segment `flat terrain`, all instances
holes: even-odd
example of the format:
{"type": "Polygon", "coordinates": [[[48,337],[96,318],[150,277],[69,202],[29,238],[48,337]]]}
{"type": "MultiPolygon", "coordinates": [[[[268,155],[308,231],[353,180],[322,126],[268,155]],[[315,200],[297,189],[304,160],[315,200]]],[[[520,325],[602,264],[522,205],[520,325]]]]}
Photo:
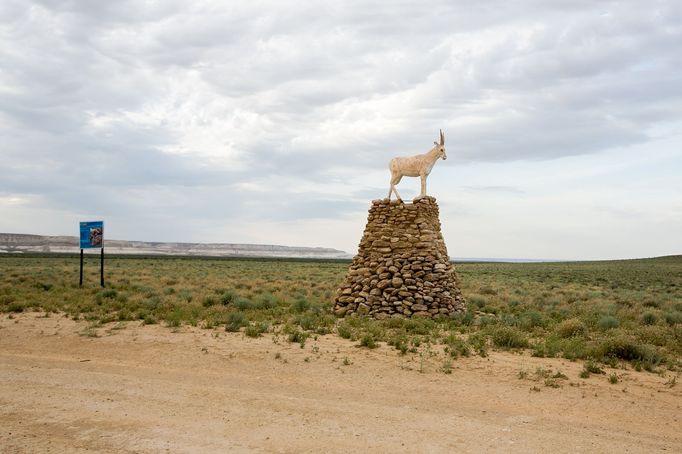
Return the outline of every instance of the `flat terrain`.
{"type": "Polygon", "coordinates": [[[621,366],[582,380],[583,361],[532,357],[526,349],[511,353],[492,350],[486,358],[477,355],[457,358],[448,374],[442,371],[442,355],[406,354],[383,343],[376,349],[359,348],[357,343],[332,334],[309,338],[302,347],[273,332],[254,338],[220,329],[203,329],[184,324],[175,328],[130,321],[92,326],[55,313],[24,312],[0,315],[0,451],[4,453],[43,452],[557,452],[682,452],[682,385],[673,383],[671,372],[652,373],[621,366]],[[617,382],[610,383],[609,374],[616,374],[617,382]]]}

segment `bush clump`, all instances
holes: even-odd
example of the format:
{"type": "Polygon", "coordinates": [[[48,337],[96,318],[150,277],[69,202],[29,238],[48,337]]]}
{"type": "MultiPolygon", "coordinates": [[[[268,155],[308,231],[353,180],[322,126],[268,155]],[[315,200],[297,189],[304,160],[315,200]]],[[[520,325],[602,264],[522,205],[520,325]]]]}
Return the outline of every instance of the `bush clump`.
{"type": "Polygon", "coordinates": [[[610,314],[605,316],[601,317],[597,323],[598,328],[603,331],[608,331],[606,330],[614,329],[618,327],[620,323],[618,319],[610,314]]]}
{"type": "Polygon", "coordinates": [[[654,346],[647,344],[641,344],[626,336],[619,336],[612,338],[606,339],[596,346],[593,352],[593,357],[605,360],[612,358],[640,362],[652,365],[658,365],[663,359],[654,346]]]}
{"type": "Polygon", "coordinates": [[[492,341],[495,346],[505,348],[527,348],[529,344],[528,340],[523,332],[516,328],[505,326],[500,326],[494,328],[491,334],[492,341]]]}
{"type": "Polygon", "coordinates": [[[237,293],[233,291],[229,290],[223,293],[220,298],[220,301],[222,305],[228,305],[234,303],[239,297],[237,293]]]}
{"type": "Polygon", "coordinates": [[[657,314],[651,311],[647,311],[642,315],[641,319],[641,323],[644,325],[655,325],[658,319],[657,314]]]}
{"type": "Polygon", "coordinates": [[[364,334],[360,340],[360,346],[365,347],[371,349],[377,348],[378,346],[375,339],[372,335],[373,334],[366,333],[368,334],[364,334]]]}
{"type": "Polygon", "coordinates": [[[443,339],[446,346],[446,350],[452,358],[458,358],[459,356],[463,356],[468,357],[470,354],[470,346],[463,340],[459,338],[452,334],[443,339]]]}
{"type": "Polygon", "coordinates": [[[556,330],[557,335],[563,338],[579,337],[584,336],[587,332],[587,327],[585,323],[581,320],[577,318],[570,318],[572,319],[567,319],[561,322],[557,325],[556,330]]]}
{"type": "Polygon", "coordinates": [[[226,332],[237,332],[243,327],[248,325],[248,321],[243,313],[239,311],[230,312],[227,317],[227,322],[225,328],[226,332]]]}

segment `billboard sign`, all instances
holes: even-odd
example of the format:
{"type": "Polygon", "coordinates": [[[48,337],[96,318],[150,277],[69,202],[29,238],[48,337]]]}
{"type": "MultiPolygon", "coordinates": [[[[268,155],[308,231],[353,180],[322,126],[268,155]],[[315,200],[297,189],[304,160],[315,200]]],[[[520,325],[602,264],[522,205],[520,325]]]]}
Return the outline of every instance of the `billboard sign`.
{"type": "Polygon", "coordinates": [[[103,221],[91,221],[89,222],[80,222],[80,249],[91,248],[103,248],[103,221]]]}

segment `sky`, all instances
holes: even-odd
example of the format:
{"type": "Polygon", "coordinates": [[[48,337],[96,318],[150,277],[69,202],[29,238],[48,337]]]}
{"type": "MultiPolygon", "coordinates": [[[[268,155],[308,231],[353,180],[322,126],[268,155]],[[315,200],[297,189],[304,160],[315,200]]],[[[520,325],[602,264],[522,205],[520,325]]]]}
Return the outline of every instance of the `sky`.
{"type": "MultiPolygon", "coordinates": [[[[387,197],[390,158],[425,153],[443,129],[448,160],[435,163],[426,190],[439,201],[443,236],[451,257],[479,257],[582,260],[647,257],[682,253],[682,2],[676,1],[342,1],[25,1],[0,1],[0,232],[77,236],[79,220],[105,220],[105,238],[150,241],[247,243],[329,247],[356,253],[372,199],[387,197]]],[[[406,201],[419,194],[419,178],[404,178],[397,188],[406,201]]]]}

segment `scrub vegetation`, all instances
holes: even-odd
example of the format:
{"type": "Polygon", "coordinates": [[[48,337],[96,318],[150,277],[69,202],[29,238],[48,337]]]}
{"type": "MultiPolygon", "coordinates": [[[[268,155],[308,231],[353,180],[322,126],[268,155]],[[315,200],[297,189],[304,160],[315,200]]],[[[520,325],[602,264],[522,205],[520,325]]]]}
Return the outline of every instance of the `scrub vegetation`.
{"type": "Polygon", "coordinates": [[[356,343],[359,348],[394,348],[402,355],[444,355],[444,370],[451,370],[451,360],[472,355],[486,356],[491,349],[524,352],[541,357],[561,357],[586,361],[585,377],[595,373],[598,364],[647,370],[682,369],[682,256],[640,260],[560,263],[458,263],[456,267],[469,311],[454,318],[373,320],[362,317],[336,318],[331,311],[333,297],[347,270],[348,261],[249,260],[178,257],[107,257],[105,289],[98,287],[99,257],[87,256],[84,288],[78,287],[78,260],[77,256],[33,255],[0,255],[0,312],[42,311],[47,315],[61,313],[91,322],[92,326],[129,321],[178,327],[187,324],[208,329],[218,329],[254,337],[268,335],[304,346],[310,336],[337,335],[356,343]]]}

